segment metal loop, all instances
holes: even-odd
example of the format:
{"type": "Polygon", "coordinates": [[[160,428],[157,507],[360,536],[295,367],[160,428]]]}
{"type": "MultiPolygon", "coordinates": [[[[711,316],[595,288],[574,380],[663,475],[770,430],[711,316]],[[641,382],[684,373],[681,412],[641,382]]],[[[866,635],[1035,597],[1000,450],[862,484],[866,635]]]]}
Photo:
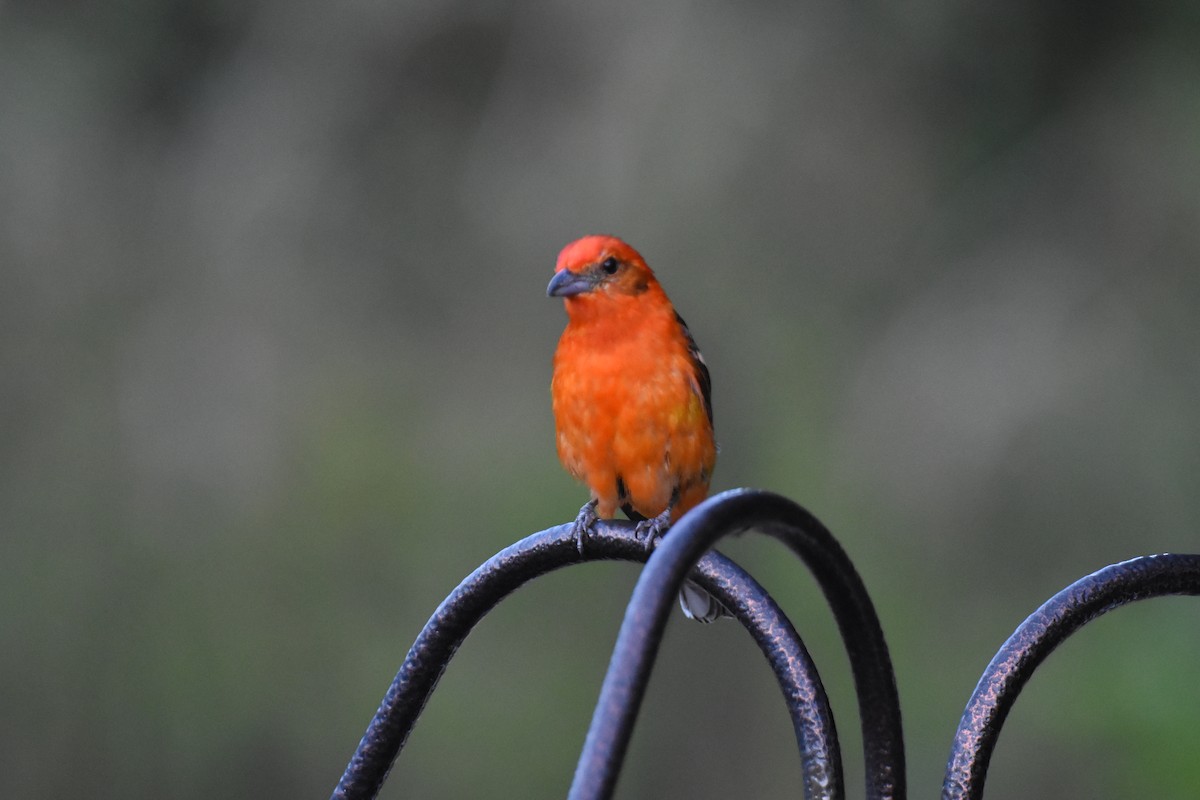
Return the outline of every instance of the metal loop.
{"type": "MultiPolygon", "coordinates": [[[[453,654],[480,619],[503,598],[528,581],[555,569],[582,562],[571,523],[539,532],[503,550],[466,578],[440,605],[416,639],[331,797],[346,800],[374,799],[453,654]]],[[[828,701],[814,666],[790,622],[766,592],[734,563],[714,551],[701,559],[692,577],[711,593],[744,624],[772,665],[787,703],[802,756],[806,797],[841,797],[843,790],[840,753],[828,701]]],[[[646,560],[645,543],[636,540],[630,523],[602,521],[595,525],[587,540],[587,560],[646,560]]]]}
{"type": "Polygon", "coordinates": [[[823,525],[796,503],[773,493],[742,489],[715,495],[687,513],[664,537],[637,582],[618,637],[571,787],[570,800],[605,800],[612,795],[661,636],[676,593],[692,565],[722,537],[757,527],[782,541],[808,564],[831,606],[845,643],[855,677],[864,742],[867,798],[903,800],[905,793],[905,769],[898,697],[892,666],[877,617],[861,580],[844,552],[823,525]]]}
{"type": "Polygon", "coordinates": [[[999,650],[984,672],[967,705],[958,728],[948,763],[942,794],[943,800],[977,800],[982,797],[989,762],[1003,724],[1018,695],[1035,670],[1055,648],[1085,624],[1111,610],[1135,601],[1167,595],[1200,595],[1200,555],[1162,554],[1136,558],[1106,567],[1075,582],[1051,598],[1021,624],[999,650]]]}

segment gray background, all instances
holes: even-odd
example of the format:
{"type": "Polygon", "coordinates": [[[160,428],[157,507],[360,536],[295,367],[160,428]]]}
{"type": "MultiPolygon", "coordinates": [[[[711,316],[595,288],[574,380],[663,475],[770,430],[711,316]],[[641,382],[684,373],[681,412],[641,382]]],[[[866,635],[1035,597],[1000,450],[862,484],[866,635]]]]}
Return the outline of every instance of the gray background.
{"type": "MultiPolygon", "coordinates": [[[[828,523],[863,572],[893,649],[908,734],[912,796],[935,797],[957,718],[982,668],[1015,625],[1061,586],[1116,559],[1200,544],[1200,232],[1200,16],[1194,3],[688,3],[130,2],[0,5],[0,794],[9,797],[326,797],[420,625],[460,578],[509,541],[572,518],[585,496],[555,459],[547,382],[564,311],[543,294],[559,247],[583,233],[616,232],[641,250],[692,327],[712,369],[720,456],[713,489],[755,485],[794,497],[828,523]]],[[[636,569],[613,563],[563,571],[520,592],[483,623],[452,664],[384,792],[384,797],[552,797],[564,795],[636,569]]],[[[1199,785],[1200,607],[1165,599],[1104,618],[1054,655],[1015,708],[994,761],[989,797],[1193,798],[1199,785]]],[[[620,785],[620,797],[796,797],[800,774],[789,724],[768,669],[737,625],[689,626],[673,620],[620,785]]],[[[800,563],[760,536],[728,546],[779,597],[806,638],[830,688],[847,753],[850,796],[861,796],[856,714],[847,665],[828,613],[800,563]]]]}

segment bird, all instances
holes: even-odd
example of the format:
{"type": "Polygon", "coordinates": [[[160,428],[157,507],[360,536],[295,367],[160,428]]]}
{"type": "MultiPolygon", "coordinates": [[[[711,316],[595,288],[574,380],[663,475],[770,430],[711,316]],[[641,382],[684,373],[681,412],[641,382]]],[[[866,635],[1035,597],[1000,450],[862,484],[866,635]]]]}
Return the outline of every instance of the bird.
{"type": "MultiPolygon", "coordinates": [[[[620,508],[636,525],[634,534],[650,548],[680,517],[707,497],[718,450],[714,436],[710,373],[691,332],[640,253],[615,235],[588,235],[567,244],[560,253],[546,295],[563,299],[568,321],[554,353],[551,390],[558,456],[567,473],[587,486],[591,494],[573,523],[581,555],[589,532],[598,519],[613,519],[620,508]]],[[[688,617],[707,623],[728,613],[710,594],[689,581],[680,592],[680,605],[688,617]]]]}

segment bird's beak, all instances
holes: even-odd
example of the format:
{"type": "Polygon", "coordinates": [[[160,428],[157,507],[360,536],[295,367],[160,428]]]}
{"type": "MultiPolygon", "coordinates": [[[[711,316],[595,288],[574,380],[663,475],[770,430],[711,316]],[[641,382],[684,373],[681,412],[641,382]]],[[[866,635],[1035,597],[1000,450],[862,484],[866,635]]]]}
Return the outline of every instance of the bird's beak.
{"type": "Polygon", "coordinates": [[[567,297],[577,295],[589,291],[593,288],[593,282],[585,275],[574,273],[567,269],[563,269],[556,273],[547,287],[547,295],[551,297],[567,297]]]}

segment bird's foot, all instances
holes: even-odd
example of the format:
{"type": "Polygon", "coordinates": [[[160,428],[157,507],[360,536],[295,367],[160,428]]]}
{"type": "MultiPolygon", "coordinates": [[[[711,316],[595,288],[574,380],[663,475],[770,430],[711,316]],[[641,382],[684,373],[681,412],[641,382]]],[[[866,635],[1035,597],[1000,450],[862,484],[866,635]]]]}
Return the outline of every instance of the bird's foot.
{"type": "Polygon", "coordinates": [[[576,540],[577,549],[581,558],[585,557],[586,543],[589,534],[599,518],[595,510],[599,500],[593,499],[583,505],[573,524],[573,530],[576,540]]]}
{"type": "Polygon", "coordinates": [[[658,539],[662,537],[669,528],[671,523],[671,509],[668,508],[656,517],[640,521],[636,524],[634,532],[635,538],[642,543],[648,552],[653,550],[658,539]]]}

